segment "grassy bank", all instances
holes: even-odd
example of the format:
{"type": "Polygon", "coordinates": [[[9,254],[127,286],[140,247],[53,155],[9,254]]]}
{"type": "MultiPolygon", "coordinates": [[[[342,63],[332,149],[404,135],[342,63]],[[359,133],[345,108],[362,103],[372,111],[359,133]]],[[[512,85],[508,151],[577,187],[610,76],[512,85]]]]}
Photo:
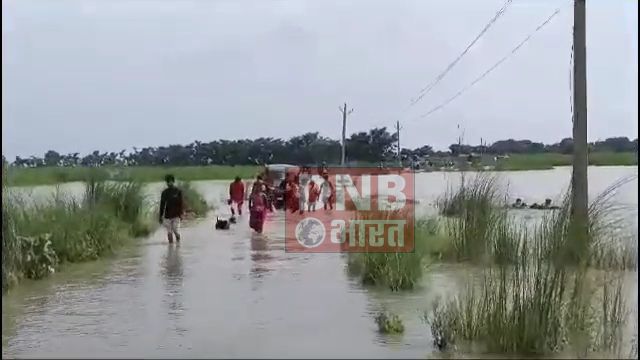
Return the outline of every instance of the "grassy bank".
{"type": "MultiPolygon", "coordinates": [[[[2,287],[3,293],[23,278],[34,279],[41,279],[55,272],[63,264],[94,260],[111,254],[128,239],[149,235],[157,225],[156,209],[146,208],[141,182],[135,181],[108,183],[92,178],[86,182],[84,195],[80,201],[59,192],[47,201],[30,206],[3,184],[2,211],[2,287]]],[[[187,184],[182,184],[188,208],[197,216],[203,216],[208,209],[202,197],[187,184]]]]}
{"type": "MultiPolygon", "coordinates": [[[[557,166],[568,166],[572,165],[572,160],[573,156],[570,154],[545,153],[539,154],[511,154],[508,158],[499,160],[497,167],[498,170],[509,171],[532,170],[540,170],[551,169],[557,166]]],[[[589,154],[589,165],[600,166],[632,166],[638,164],[636,153],[594,152],[589,154]]]]}
{"type": "Polygon", "coordinates": [[[93,177],[102,180],[114,180],[121,181],[132,180],[143,183],[150,182],[161,182],[166,174],[172,174],[182,181],[213,180],[221,180],[232,179],[238,176],[245,178],[253,178],[260,169],[255,166],[214,166],[157,167],[103,167],[99,168],[77,167],[53,167],[31,168],[9,168],[9,173],[7,179],[8,185],[13,186],[48,185],[68,182],[83,181],[89,177],[93,177]]]}

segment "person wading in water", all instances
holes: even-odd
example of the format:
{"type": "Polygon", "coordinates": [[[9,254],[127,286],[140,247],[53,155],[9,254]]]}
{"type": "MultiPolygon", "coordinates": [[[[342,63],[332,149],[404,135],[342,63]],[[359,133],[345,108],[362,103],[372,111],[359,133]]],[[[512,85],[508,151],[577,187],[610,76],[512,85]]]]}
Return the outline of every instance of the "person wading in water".
{"type": "Polygon", "coordinates": [[[234,207],[234,203],[237,208],[238,215],[242,215],[242,206],[244,201],[245,193],[245,188],[243,183],[240,177],[236,177],[234,181],[230,185],[229,189],[229,193],[230,199],[229,197],[228,204],[230,205],[232,214],[234,217],[236,213],[234,207]]]}
{"type": "Polygon", "coordinates": [[[327,210],[328,206],[333,211],[333,203],[335,199],[335,188],[333,184],[330,180],[327,172],[323,173],[323,182],[321,185],[321,194],[323,205],[323,210],[327,210]]]}
{"type": "Polygon", "coordinates": [[[266,188],[267,187],[263,185],[258,187],[254,186],[252,195],[249,200],[250,221],[249,222],[250,227],[258,233],[261,234],[263,230],[263,226],[266,218],[266,213],[269,207],[269,201],[265,193],[266,188]]]}
{"type": "Polygon", "coordinates": [[[180,222],[184,212],[184,201],[182,191],[175,186],[175,177],[172,175],[165,175],[165,181],[168,187],[162,191],[161,196],[160,203],[159,222],[164,225],[167,231],[168,242],[173,244],[173,239],[175,235],[177,243],[182,239],[179,232],[180,222]]]}

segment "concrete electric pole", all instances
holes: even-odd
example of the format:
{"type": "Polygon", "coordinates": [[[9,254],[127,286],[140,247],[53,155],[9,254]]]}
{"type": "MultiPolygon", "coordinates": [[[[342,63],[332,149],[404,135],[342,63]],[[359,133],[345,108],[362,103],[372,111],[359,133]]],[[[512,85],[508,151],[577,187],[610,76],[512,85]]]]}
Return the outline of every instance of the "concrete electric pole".
{"type": "Polygon", "coordinates": [[[400,131],[401,129],[399,121],[397,121],[396,124],[397,144],[397,154],[399,166],[402,168],[401,148],[400,143],[400,131]]]}
{"type": "Polygon", "coordinates": [[[347,116],[353,112],[353,108],[348,111],[347,110],[347,105],[345,102],[342,108],[341,106],[339,109],[342,114],[342,138],[341,159],[341,166],[345,166],[346,150],[346,128],[347,116]]]}
{"type": "Polygon", "coordinates": [[[586,51],[586,0],[574,0],[574,18],[573,41],[574,56],[573,77],[573,160],[572,183],[572,210],[573,220],[580,230],[579,235],[586,236],[588,229],[588,172],[587,115],[587,84],[586,51]]]}

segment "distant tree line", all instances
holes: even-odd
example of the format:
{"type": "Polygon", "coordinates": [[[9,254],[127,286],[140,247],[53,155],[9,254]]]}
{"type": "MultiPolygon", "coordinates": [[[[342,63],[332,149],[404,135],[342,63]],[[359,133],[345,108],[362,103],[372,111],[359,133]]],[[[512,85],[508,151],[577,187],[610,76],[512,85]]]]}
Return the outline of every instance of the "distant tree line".
{"type": "MultiPolygon", "coordinates": [[[[81,157],[79,153],[61,154],[53,150],[47,151],[43,157],[32,156],[28,158],[17,157],[10,165],[21,167],[59,166],[63,167],[86,166],[156,166],[160,165],[175,166],[200,165],[246,165],[268,163],[314,164],[324,161],[330,164],[339,163],[341,151],[340,141],[321,136],[316,131],[286,139],[265,138],[237,140],[217,140],[206,143],[198,141],[185,145],[174,145],[155,147],[134,148],[131,153],[124,150],[117,152],[102,152],[96,151],[81,157]]],[[[401,157],[405,160],[418,159],[427,156],[447,156],[472,153],[509,154],[557,153],[570,154],[573,149],[572,138],[566,138],[557,143],[549,145],[528,140],[501,140],[489,145],[466,145],[452,144],[447,152],[434,150],[431,146],[426,145],[413,149],[402,148],[401,157]]],[[[352,134],[346,141],[347,161],[354,162],[377,163],[381,161],[392,161],[397,159],[397,135],[382,127],[352,134]]],[[[638,152],[638,139],[630,140],[626,137],[615,137],[589,144],[592,152],[638,152]]],[[[7,159],[3,156],[3,164],[8,164],[7,159]]]]}

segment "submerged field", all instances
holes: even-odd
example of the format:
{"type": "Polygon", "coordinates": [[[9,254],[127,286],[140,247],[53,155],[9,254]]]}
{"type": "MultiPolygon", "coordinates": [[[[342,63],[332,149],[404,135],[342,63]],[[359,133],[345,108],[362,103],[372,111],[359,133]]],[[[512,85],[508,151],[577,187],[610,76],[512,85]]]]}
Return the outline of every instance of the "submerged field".
{"type": "MultiPolygon", "coordinates": [[[[500,170],[510,171],[527,170],[540,170],[549,169],[559,166],[570,166],[572,163],[572,154],[565,154],[543,153],[541,154],[513,154],[507,159],[501,160],[498,166],[500,170]]],[[[607,152],[595,152],[589,154],[589,165],[598,166],[630,166],[638,164],[637,153],[625,152],[621,153],[607,152]]]]}
{"type": "Polygon", "coordinates": [[[48,185],[61,183],[83,181],[89,177],[96,177],[103,180],[132,180],[145,183],[163,181],[165,174],[173,174],[178,180],[186,181],[232,179],[238,176],[245,178],[253,178],[260,171],[258,166],[225,166],[213,165],[211,166],[159,167],[104,167],[98,168],[74,167],[10,168],[7,180],[9,185],[15,186],[48,185]]]}
{"type": "MultiPolygon", "coordinates": [[[[563,211],[505,211],[500,205],[518,196],[530,202],[550,197],[560,206],[571,169],[518,173],[499,173],[500,182],[466,180],[462,187],[459,173],[416,174],[419,224],[415,231],[419,249],[413,254],[296,254],[284,252],[282,213],[270,217],[264,238],[251,235],[244,218],[229,232],[214,232],[211,218],[184,228],[184,243],[179,247],[167,247],[162,232],[156,232],[106,266],[69,272],[18,287],[3,299],[3,356],[48,356],[225,357],[375,357],[506,356],[571,357],[633,356],[637,299],[637,248],[609,246],[626,239],[637,240],[637,178],[606,193],[607,188],[619,179],[637,175],[637,168],[589,168],[592,201],[601,193],[609,194],[593,206],[593,240],[588,247],[573,247],[563,211]]],[[[226,182],[200,181],[192,184],[209,203],[221,205],[226,195],[226,182]]],[[[70,184],[63,189],[81,198],[83,191],[81,184],[70,184]]],[[[149,184],[144,191],[147,196],[157,196],[163,184],[149,184]]],[[[41,196],[53,188],[34,188],[33,196],[41,196]]],[[[227,209],[220,205],[218,213],[225,214],[227,209]]]]}
{"type": "MultiPolygon", "coordinates": [[[[178,179],[186,181],[211,180],[229,180],[239,176],[245,179],[255,177],[260,170],[259,166],[232,166],[212,165],[210,166],[158,167],[109,167],[95,168],[77,167],[73,168],[59,167],[25,168],[10,168],[7,180],[10,185],[21,186],[58,184],[68,182],[83,181],[90,176],[97,177],[107,180],[134,180],[140,182],[159,182],[168,173],[174,174],[178,179]]],[[[572,155],[548,153],[541,154],[515,154],[506,159],[500,160],[496,166],[496,170],[509,171],[532,170],[546,170],[558,166],[566,166],[571,165],[572,155]]],[[[602,166],[624,166],[637,165],[637,155],[633,153],[613,153],[599,152],[590,154],[589,161],[591,165],[602,166]]],[[[368,166],[377,166],[377,164],[371,164],[368,166]]]]}

